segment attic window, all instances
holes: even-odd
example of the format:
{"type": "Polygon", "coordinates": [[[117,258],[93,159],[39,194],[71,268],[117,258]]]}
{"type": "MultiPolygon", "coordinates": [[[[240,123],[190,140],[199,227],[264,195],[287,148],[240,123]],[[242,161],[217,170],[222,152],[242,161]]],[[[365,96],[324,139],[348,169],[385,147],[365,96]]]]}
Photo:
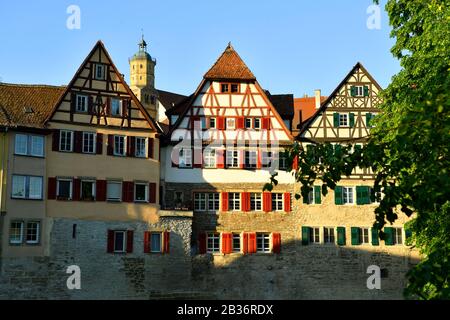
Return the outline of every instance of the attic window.
{"type": "Polygon", "coordinates": [[[28,106],[29,107],[24,107],[24,111],[27,115],[28,114],[34,113],[34,109],[32,107],[28,106]]]}
{"type": "Polygon", "coordinates": [[[105,78],[105,65],[101,64],[95,64],[95,71],[94,78],[97,80],[104,80],[105,78]]]}
{"type": "Polygon", "coordinates": [[[229,91],[229,85],[227,84],[221,84],[221,92],[224,93],[228,93],[229,91]]]}

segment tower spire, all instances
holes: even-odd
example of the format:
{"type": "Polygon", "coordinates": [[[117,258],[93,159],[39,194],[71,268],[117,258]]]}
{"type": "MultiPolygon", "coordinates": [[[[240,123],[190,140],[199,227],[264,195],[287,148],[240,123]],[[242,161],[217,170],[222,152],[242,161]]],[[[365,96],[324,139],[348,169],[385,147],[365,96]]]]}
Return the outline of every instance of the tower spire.
{"type": "Polygon", "coordinates": [[[138,45],[139,45],[139,51],[147,52],[147,44],[145,40],[144,41],[144,36],[143,29],[141,29],[142,34],[141,41],[138,45]]]}

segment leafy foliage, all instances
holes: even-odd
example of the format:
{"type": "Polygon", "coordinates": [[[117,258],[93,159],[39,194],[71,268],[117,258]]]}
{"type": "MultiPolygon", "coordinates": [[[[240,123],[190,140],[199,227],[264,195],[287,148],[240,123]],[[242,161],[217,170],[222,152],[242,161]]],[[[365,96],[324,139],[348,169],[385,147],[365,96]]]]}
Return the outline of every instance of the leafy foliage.
{"type": "MultiPolygon", "coordinates": [[[[384,193],[379,205],[375,210],[376,218],[374,225],[379,231],[387,223],[393,223],[401,213],[414,218],[408,226],[412,232],[411,244],[415,245],[423,255],[423,260],[408,273],[408,285],[404,293],[409,297],[427,299],[450,299],[450,293],[450,103],[450,0],[388,0],[386,7],[392,29],[391,36],[397,40],[391,51],[400,61],[403,70],[393,77],[392,82],[382,94],[381,114],[373,120],[375,125],[367,144],[360,150],[354,150],[349,146],[334,146],[328,143],[315,145],[304,150],[302,144],[297,142],[286,152],[289,164],[298,156],[298,169],[295,173],[296,182],[301,183],[301,194],[295,198],[306,197],[316,179],[322,180],[322,193],[326,196],[328,188],[334,189],[341,177],[349,175],[355,167],[371,168],[375,174],[374,190],[384,193]]],[[[270,189],[276,179],[275,175],[265,189],[270,189]]]]}

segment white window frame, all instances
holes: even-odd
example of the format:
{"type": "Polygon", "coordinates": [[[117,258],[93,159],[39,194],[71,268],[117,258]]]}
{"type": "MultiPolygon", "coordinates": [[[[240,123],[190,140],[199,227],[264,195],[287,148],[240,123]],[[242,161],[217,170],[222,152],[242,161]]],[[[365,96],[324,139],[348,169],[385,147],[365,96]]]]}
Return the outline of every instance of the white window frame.
{"type": "Polygon", "coordinates": [[[263,207],[262,200],[262,193],[251,193],[250,196],[250,210],[258,212],[258,211],[262,211],[263,207]]]}
{"type": "Polygon", "coordinates": [[[355,188],[353,187],[349,187],[343,186],[342,189],[342,201],[344,205],[353,205],[356,203],[355,200],[355,188]],[[349,190],[350,192],[351,190],[351,198],[350,195],[349,190]],[[350,197],[352,201],[350,203],[350,197]]]}
{"type": "Polygon", "coordinates": [[[39,221],[26,221],[27,226],[26,227],[25,236],[25,240],[24,238],[26,244],[30,244],[32,245],[39,244],[40,242],[40,232],[41,222],[39,221]],[[31,223],[37,224],[36,225],[36,240],[27,240],[29,227],[27,225],[31,223]]]}
{"type": "Polygon", "coordinates": [[[143,137],[135,137],[135,157],[142,158],[146,158],[147,154],[146,149],[147,151],[147,138],[143,137]],[[138,154],[138,145],[139,145],[138,141],[141,141],[141,147],[143,148],[143,152],[139,152],[138,154]],[[142,142],[143,140],[143,144],[142,142]]]}
{"type": "Polygon", "coordinates": [[[149,198],[149,184],[145,182],[135,182],[134,185],[134,202],[144,203],[149,201],[148,196],[149,198]],[[144,186],[145,188],[145,199],[143,200],[137,200],[136,195],[137,197],[137,186],[144,186]]]}
{"type": "Polygon", "coordinates": [[[367,245],[371,243],[371,235],[370,228],[368,227],[361,227],[360,230],[360,243],[364,245],[367,245]],[[364,238],[365,238],[365,231],[367,231],[367,243],[364,238]]]}
{"type": "MultiPolygon", "coordinates": [[[[83,132],[82,135],[82,152],[88,154],[95,154],[96,152],[96,133],[94,132],[83,132]],[[91,136],[92,138],[92,151],[87,150],[87,151],[85,150],[86,146],[85,141],[86,136],[91,136]]],[[[89,145],[88,146],[89,148],[89,145]]]]}
{"type": "Polygon", "coordinates": [[[270,233],[257,233],[256,236],[256,252],[258,253],[262,253],[266,254],[271,252],[271,248],[270,233]]]}
{"type": "Polygon", "coordinates": [[[8,241],[10,245],[15,245],[22,244],[24,240],[24,224],[25,222],[21,220],[11,220],[9,226],[9,234],[8,241]],[[19,237],[20,235],[20,240],[12,240],[11,237],[12,225],[13,223],[17,223],[20,224],[20,232],[19,237]]]}
{"type": "Polygon", "coordinates": [[[404,242],[403,229],[404,228],[394,227],[392,228],[394,232],[393,237],[393,244],[396,245],[403,245],[404,242]],[[398,242],[399,238],[401,241],[401,243],[398,242]]]}
{"type": "Polygon", "coordinates": [[[74,199],[73,198],[73,179],[59,178],[57,178],[57,197],[61,197],[60,196],[59,192],[60,190],[59,186],[61,181],[68,182],[70,183],[69,194],[68,200],[74,199]]]}
{"type": "Polygon", "coordinates": [[[363,97],[364,95],[364,86],[358,85],[360,86],[355,86],[355,97],[363,97]]]}
{"type": "Polygon", "coordinates": [[[226,152],[226,164],[228,168],[239,168],[239,162],[240,164],[239,158],[239,154],[240,154],[239,150],[233,149],[227,149],[226,152]]]}
{"type": "Polygon", "coordinates": [[[210,192],[212,193],[208,193],[207,204],[207,210],[210,212],[216,212],[220,210],[220,194],[216,192],[210,192]],[[213,208],[211,210],[211,203],[213,208]]]}
{"type": "Polygon", "coordinates": [[[122,100],[115,98],[111,98],[111,115],[114,116],[121,116],[122,114],[122,100]],[[114,106],[117,102],[118,112],[116,112],[118,113],[114,112],[114,106]]]}
{"type": "Polygon", "coordinates": [[[122,201],[122,181],[108,180],[107,183],[107,201],[113,201],[118,202],[122,201]],[[110,183],[111,184],[119,185],[119,197],[117,198],[110,198],[108,193],[110,188],[109,187],[110,183]]]}
{"type": "Polygon", "coordinates": [[[272,205],[272,211],[284,211],[284,198],[282,193],[272,193],[271,197],[272,205]],[[281,203],[281,209],[279,208],[280,206],[281,203]],[[274,205],[275,203],[275,207],[274,205]]]}
{"type": "Polygon", "coordinates": [[[310,227],[310,238],[308,239],[311,244],[320,244],[321,242],[321,238],[320,227],[310,227]]]}
{"type": "Polygon", "coordinates": [[[97,80],[105,80],[106,78],[106,68],[104,64],[96,63],[94,67],[94,79],[97,80]],[[101,72],[100,76],[98,73],[100,67],[101,72]]]}
{"type": "Polygon", "coordinates": [[[44,157],[45,143],[45,138],[44,136],[36,135],[31,135],[29,136],[30,142],[30,155],[36,157],[44,157]],[[42,148],[40,153],[35,153],[33,149],[33,147],[35,144],[33,140],[33,139],[38,138],[41,142],[42,140],[42,148]]]}
{"type": "Polygon", "coordinates": [[[220,245],[221,235],[220,233],[212,232],[208,232],[207,235],[206,239],[207,247],[207,253],[212,253],[212,254],[216,253],[220,253],[220,245]],[[210,239],[211,241],[211,246],[210,243],[210,239]]]}
{"type": "Polygon", "coordinates": [[[74,132],[69,130],[60,130],[59,145],[59,151],[64,152],[73,152],[74,136],[74,132]],[[67,135],[71,136],[70,137],[69,144],[70,142],[70,147],[69,149],[65,148],[67,147],[67,141],[66,141],[65,142],[65,147],[64,149],[62,144],[63,142],[63,134],[66,140],[68,139],[67,135]]]}
{"type": "Polygon", "coordinates": [[[127,140],[125,136],[119,135],[114,135],[114,143],[113,154],[116,156],[125,156],[126,154],[126,140],[127,140]],[[123,152],[121,153],[117,151],[116,144],[116,139],[118,139],[117,141],[119,144],[119,148],[121,143],[122,145],[123,143],[123,152]],[[122,143],[119,141],[122,140],[122,143]]]}
{"type": "Polygon", "coordinates": [[[23,175],[13,175],[12,178],[11,194],[11,198],[16,199],[26,199],[26,195],[27,191],[26,188],[26,184],[27,176],[23,175]],[[18,186],[19,180],[22,180],[19,182],[23,183],[23,192],[23,196],[17,195],[15,195],[15,192],[18,186]]]}
{"type": "Polygon", "coordinates": [[[194,210],[196,211],[203,212],[207,211],[208,208],[207,203],[207,197],[208,199],[207,193],[200,193],[196,192],[195,194],[194,192],[194,210]]]}
{"type": "Polygon", "coordinates": [[[339,127],[349,127],[349,114],[347,113],[339,113],[339,127]]]}
{"type": "Polygon", "coordinates": [[[88,111],[89,105],[88,107],[89,102],[89,98],[87,95],[77,94],[76,93],[75,110],[77,112],[87,113],[88,111]]]}
{"type": "Polygon", "coordinates": [[[240,193],[232,192],[230,193],[229,194],[229,211],[241,211],[241,195],[240,193]]]}
{"type": "Polygon", "coordinates": [[[163,245],[163,236],[162,232],[150,232],[150,252],[153,253],[162,253],[163,245]],[[159,243],[160,245],[158,250],[154,250],[153,247],[153,242],[154,244],[153,237],[155,235],[159,236],[159,243]]]}
{"type": "Polygon", "coordinates": [[[232,236],[232,252],[235,253],[240,253],[242,249],[241,233],[233,233],[232,236]],[[235,242],[239,242],[239,248],[236,248],[235,246],[235,242]]]}
{"type": "Polygon", "coordinates": [[[217,125],[217,121],[215,117],[211,117],[209,120],[209,126],[211,129],[215,129],[217,125]]]}
{"type": "Polygon", "coordinates": [[[83,194],[82,189],[83,191],[83,183],[88,183],[92,184],[92,193],[91,195],[94,201],[96,198],[96,181],[91,179],[81,179],[80,182],[80,191],[79,196],[80,194],[80,200],[85,201],[90,201],[88,200],[83,198],[83,194]]]}
{"type": "Polygon", "coordinates": [[[236,119],[234,118],[226,118],[226,129],[236,129],[236,119]]]}
{"type": "Polygon", "coordinates": [[[41,176],[29,176],[27,177],[28,181],[28,199],[37,200],[42,200],[43,198],[43,177],[41,176]],[[33,195],[31,194],[32,186],[31,180],[34,179],[38,179],[40,180],[38,184],[40,187],[39,191],[40,191],[39,195],[33,195]]]}
{"type": "Polygon", "coordinates": [[[192,166],[192,149],[188,148],[183,148],[185,149],[180,149],[179,154],[179,167],[182,168],[191,168],[192,166]]]}
{"type": "Polygon", "coordinates": [[[114,233],[114,241],[113,252],[116,253],[125,253],[126,251],[126,250],[127,232],[123,230],[115,230],[114,233]],[[116,250],[116,236],[118,233],[122,233],[123,235],[123,249],[121,250],[116,250]]]}
{"type": "Polygon", "coordinates": [[[215,168],[216,166],[216,150],[214,149],[205,149],[203,153],[204,161],[204,167],[207,168],[215,168]]]}
{"type": "Polygon", "coordinates": [[[336,239],[335,228],[333,227],[323,227],[323,243],[326,244],[333,245],[336,243],[336,239]],[[331,239],[332,239],[332,241],[328,241],[331,239]],[[327,231],[329,232],[326,232],[327,231]]]}
{"type": "MultiPolygon", "coordinates": [[[[28,135],[24,134],[21,134],[17,133],[16,135],[15,133],[15,154],[18,155],[28,155],[28,135]],[[22,152],[20,152],[18,146],[19,140],[20,138],[24,138],[26,140],[21,142],[23,143],[24,141],[24,149],[26,149],[22,152]]],[[[22,146],[23,148],[23,145],[22,146]]]]}
{"type": "Polygon", "coordinates": [[[254,122],[253,120],[254,126],[253,124],[254,129],[261,129],[262,124],[261,123],[261,118],[254,118],[254,122]]]}

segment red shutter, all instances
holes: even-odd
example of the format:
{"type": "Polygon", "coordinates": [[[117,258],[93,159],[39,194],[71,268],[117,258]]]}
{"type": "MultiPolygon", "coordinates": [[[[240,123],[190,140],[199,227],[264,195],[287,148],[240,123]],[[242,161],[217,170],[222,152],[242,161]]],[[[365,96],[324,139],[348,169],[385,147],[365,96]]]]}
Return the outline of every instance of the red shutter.
{"type": "Polygon", "coordinates": [[[105,180],[97,180],[96,183],[96,201],[106,201],[106,191],[107,181],[105,180]]]}
{"type": "Polygon", "coordinates": [[[80,199],[81,186],[81,182],[80,179],[74,179],[73,182],[73,189],[72,191],[73,197],[72,197],[74,201],[79,201],[80,199]]]}
{"type": "Polygon", "coordinates": [[[222,192],[222,211],[224,211],[224,212],[228,211],[228,193],[226,192],[222,192]]]}
{"type": "Polygon", "coordinates": [[[216,167],[222,169],[226,168],[225,167],[225,150],[221,149],[216,149],[216,167]]]}
{"type": "Polygon", "coordinates": [[[220,130],[224,130],[225,128],[225,118],[223,117],[217,117],[217,129],[220,130]]]}
{"type": "Polygon", "coordinates": [[[246,192],[243,192],[241,198],[242,196],[242,211],[246,212],[250,211],[250,193],[246,192]]]}
{"type": "Polygon", "coordinates": [[[81,131],[75,131],[74,134],[74,152],[76,153],[80,153],[82,152],[83,134],[81,131]]]}
{"type": "Polygon", "coordinates": [[[134,200],[134,184],[135,183],[131,182],[124,181],[122,187],[122,201],[125,202],[133,202],[134,200]]]}
{"type": "Polygon", "coordinates": [[[257,250],[256,243],[256,233],[249,233],[248,236],[248,253],[251,254],[256,253],[256,248],[257,250]]]}
{"type": "Polygon", "coordinates": [[[114,251],[114,231],[112,230],[108,230],[107,237],[107,252],[109,253],[113,253],[114,251]]]}
{"type": "Polygon", "coordinates": [[[148,138],[148,158],[154,158],[154,138],[148,138]]]}
{"type": "Polygon", "coordinates": [[[207,242],[206,233],[200,233],[199,236],[199,253],[201,254],[205,254],[207,251],[207,245],[206,240],[207,242]]]}
{"type": "Polygon", "coordinates": [[[114,135],[109,134],[108,137],[107,154],[108,155],[113,155],[114,153],[114,135]]]}
{"type": "Polygon", "coordinates": [[[295,156],[293,160],[292,167],[293,170],[298,170],[298,156],[295,156]]]}
{"type": "Polygon", "coordinates": [[[244,127],[244,117],[238,117],[236,120],[236,129],[243,129],[244,127]]]}
{"type": "Polygon", "coordinates": [[[133,251],[133,246],[134,232],[132,230],[128,230],[127,233],[126,251],[128,253],[132,253],[133,251]]]}
{"type": "Polygon", "coordinates": [[[103,134],[101,133],[97,133],[96,136],[96,154],[100,154],[100,156],[103,152],[103,134]]]}
{"type": "Polygon", "coordinates": [[[232,253],[232,234],[230,233],[222,233],[222,253],[224,254],[228,254],[232,253]]]}
{"type": "Polygon", "coordinates": [[[287,212],[291,212],[291,194],[289,193],[284,193],[284,211],[287,212]]]}
{"type": "Polygon", "coordinates": [[[130,157],[134,157],[135,155],[135,137],[132,136],[128,136],[127,139],[127,156],[130,157]]]}
{"type": "Polygon", "coordinates": [[[156,183],[149,183],[149,203],[155,204],[156,202],[156,187],[157,187],[156,183]]]}
{"type": "Polygon", "coordinates": [[[273,233],[272,236],[272,247],[273,253],[279,254],[281,251],[281,234],[279,233],[273,233]]]}
{"type": "Polygon", "coordinates": [[[244,233],[243,236],[243,252],[244,254],[248,254],[249,252],[248,248],[248,244],[249,234],[248,233],[244,233]]]}
{"type": "Polygon", "coordinates": [[[260,169],[262,168],[262,155],[263,151],[259,150],[258,149],[257,156],[257,168],[260,169]]]}
{"type": "Polygon", "coordinates": [[[150,253],[151,249],[150,250],[151,246],[151,233],[149,231],[145,231],[144,234],[144,253],[150,253]]]}
{"type": "Polygon", "coordinates": [[[170,232],[167,231],[163,233],[163,253],[169,253],[170,251],[170,232]]]}
{"type": "Polygon", "coordinates": [[[48,181],[48,195],[47,195],[49,200],[53,200],[56,199],[56,178],[50,178],[49,176],[48,181]]]}
{"type": "Polygon", "coordinates": [[[245,165],[245,150],[239,150],[239,160],[238,158],[239,162],[239,167],[242,169],[244,169],[245,165]]]}
{"type": "Polygon", "coordinates": [[[59,151],[59,144],[60,136],[60,132],[59,130],[55,130],[53,131],[52,144],[52,151],[59,151]]]}
{"type": "Polygon", "coordinates": [[[270,129],[270,117],[265,117],[267,118],[263,118],[262,121],[262,129],[268,129],[266,130],[270,129]]]}
{"type": "Polygon", "coordinates": [[[270,192],[264,192],[263,195],[263,210],[264,212],[268,212],[272,211],[272,196],[270,192]]]}
{"type": "Polygon", "coordinates": [[[194,160],[193,167],[196,168],[202,168],[203,162],[203,154],[202,149],[198,149],[194,148],[194,153],[193,162],[194,160]]]}

